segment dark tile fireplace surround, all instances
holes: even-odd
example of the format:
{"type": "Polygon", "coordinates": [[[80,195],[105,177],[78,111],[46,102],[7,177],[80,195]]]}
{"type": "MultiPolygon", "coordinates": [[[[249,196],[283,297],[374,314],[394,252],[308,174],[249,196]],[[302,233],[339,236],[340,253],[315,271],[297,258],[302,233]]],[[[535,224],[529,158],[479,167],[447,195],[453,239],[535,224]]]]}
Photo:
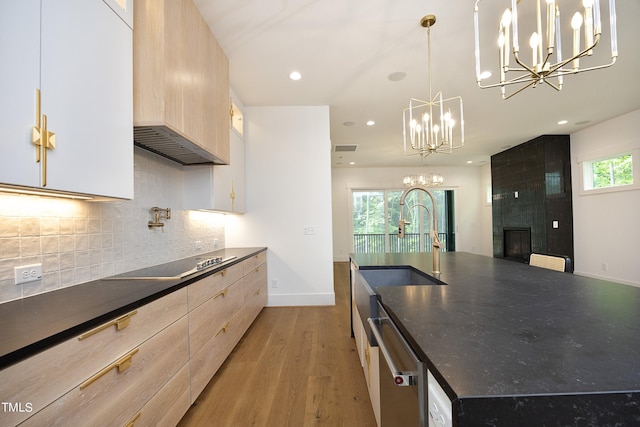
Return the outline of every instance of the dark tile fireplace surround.
{"type": "Polygon", "coordinates": [[[506,150],[491,157],[493,240],[493,256],[527,263],[531,252],[568,256],[573,260],[573,227],[570,149],[570,139],[568,135],[544,135],[506,150]]]}

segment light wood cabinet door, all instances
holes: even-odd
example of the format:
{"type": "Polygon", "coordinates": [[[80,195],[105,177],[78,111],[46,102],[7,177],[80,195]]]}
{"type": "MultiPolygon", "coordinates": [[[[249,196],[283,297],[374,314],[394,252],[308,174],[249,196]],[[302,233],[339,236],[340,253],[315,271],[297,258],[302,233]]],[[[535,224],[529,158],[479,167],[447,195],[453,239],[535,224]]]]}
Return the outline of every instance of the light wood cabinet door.
{"type": "MultiPolygon", "coordinates": [[[[34,413],[41,410],[67,392],[83,382],[94,374],[132,350],[141,342],[165,328],[186,314],[186,289],[182,289],[153,302],[79,336],[66,341],[56,346],[0,371],[0,399],[4,402],[31,402],[34,413]]],[[[10,412],[2,414],[2,422],[8,425],[14,425],[27,418],[31,413],[10,412]]]]}
{"type": "Polygon", "coordinates": [[[134,427],[175,427],[188,410],[190,406],[190,384],[189,367],[186,363],[171,380],[134,416],[135,420],[134,427]]]}
{"type": "Polygon", "coordinates": [[[184,315],[182,318],[140,345],[128,353],[131,357],[130,362],[122,369],[114,363],[109,365],[26,421],[23,426],[38,426],[123,425],[135,415],[188,361],[188,319],[184,315]]]}
{"type": "Polygon", "coordinates": [[[254,270],[260,265],[266,263],[267,259],[267,251],[265,250],[247,259],[243,262],[244,274],[245,276],[250,273],[254,270]]]}
{"type": "Polygon", "coordinates": [[[231,284],[242,278],[243,274],[243,269],[242,264],[235,264],[216,273],[206,277],[188,286],[188,308],[190,312],[204,302],[218,294],[231,284]]]}
{"type": "Polygon", "coordinates": [[[190,349],[192,353],[197,353],[207,342],[226,331],[227,325],[234,314],[244,303],[244,279],[241,279],[221,290],[213,297],[189,313],[189,329],[190,349]]]}

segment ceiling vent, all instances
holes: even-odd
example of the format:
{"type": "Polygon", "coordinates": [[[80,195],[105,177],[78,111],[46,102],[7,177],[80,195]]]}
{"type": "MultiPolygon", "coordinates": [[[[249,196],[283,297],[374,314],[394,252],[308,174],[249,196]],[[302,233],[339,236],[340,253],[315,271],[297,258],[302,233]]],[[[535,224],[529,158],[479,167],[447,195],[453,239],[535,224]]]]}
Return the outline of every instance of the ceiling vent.
{"type": "Polygon", "coordinates": [[[341,144],[339,145],[335,145],[334,148],[334,152],[355,152],[358,146],[357,144],[341,144]]]}

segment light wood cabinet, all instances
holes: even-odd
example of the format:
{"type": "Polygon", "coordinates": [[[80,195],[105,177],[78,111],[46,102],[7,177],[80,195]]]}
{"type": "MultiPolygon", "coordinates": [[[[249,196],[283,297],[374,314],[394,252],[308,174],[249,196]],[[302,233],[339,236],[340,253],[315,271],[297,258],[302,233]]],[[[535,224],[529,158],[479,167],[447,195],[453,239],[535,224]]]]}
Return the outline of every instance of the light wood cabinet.
{"type": "Polygon", "coordinates": [[[22,187],[121,198],[133,198],[132,29],[103,0],[25,0],[18,2],[3,2],[0,6],[0,39],[12,41],[0,44],[0,55],[5,63],[14,65],[5,68],[3,78],[0,82],[0,167],[0,183],[22,187]],[[38,109],[37,88],[40,92],[38,109]]]}
{"type": "Polygon", "coordinates": [[[243,264],[239,263],[224,269],[212,275],[206,277],[188,286],[188,307],[190,312],[203,303],[223,291],[224,289],[238,280],[244,275],[243,268],[243,264]]]}
{"type": "Polygon", "coordinates": [[[195,400],[212,378],[223,363],[267,302],[267,275],[266,250],[247,259],[236,265],[242,269],[243,274],[241,278],[189,313],[190,329],[190,344],[191,400],[195,400]]]}
{"type": "MultiPolygon", "coordinates": [[[[123,425],[138,413],[143,406],[188,363],[188,321],[185,315],[164,330],[137,346],[126,355],[132,355],[129,363],[122,371],[119,366],[109,365],[27,420],[21,425],[25,426],[115,425],[123,425]]],[[[187,404],[183,413],[189,408],[187,404]]]]}
{"type": "Polygon", "coordinates": [[[136,143],[144,147],[154,149],[158,152],[183,164],[201,163],[206,162],[224,164],[229,163],[229,137],[228,128],[229,114],[228,85],[229,79],[228,60],[192,0],[136,0],[134,18],[135,25],[134,40],[134,120],[136,143]],[[184,152],[191,152],[191,157],[184,152]]]}
{"type": "MultiPolygon", "coordinates": [[[[147,338],[156,334],[186,314],[186,291],[173,293],[76,337],[1,371],[0,381],[3,385],[0,395],[3,402],[31,402],[34,412],[39,411],[73,388],[77,387],[94,374],[128,353],[147,338]]],[[[32,414],[11,412],[3,415],[3,420],[9,425],[25,419],[32,414]]],[[[134,360],[140,358],[133,355],[134,360]]]]}
{"type": "Polygon", "coordinates": [[[0,401],[22,406],[24,411],[4,411],[0,423],[6,426],[121,425],[135,420],[135,425],[175,425],[211,379],[266,304],[267,300],[267,275],[266,250],[258,254],[145,305],[0,371],[0,401]]]}

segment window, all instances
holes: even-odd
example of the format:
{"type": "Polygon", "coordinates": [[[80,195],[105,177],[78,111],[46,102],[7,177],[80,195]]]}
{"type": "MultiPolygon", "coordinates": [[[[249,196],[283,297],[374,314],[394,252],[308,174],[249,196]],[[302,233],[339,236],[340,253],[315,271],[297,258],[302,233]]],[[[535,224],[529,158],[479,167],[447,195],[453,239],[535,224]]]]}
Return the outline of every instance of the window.
{"type": "Polygon", "coordinates": [[[630,185],[634,185],[633,168],[633,160],[631,152],[601,159],[587,161],[583,162],[583,190],[593,190],[630,185]]]}
{"type": "MultiPolygon", "coordinates": [[[[391,252],[431,252],[431,239],[429,235],[431,220],[431,201],[425,193],[418,191],[414,191],[408,194],[405,200],[404,219],[408,222],[404,239],[398,239],[397,232],[400,210],[400,200],[403,190],[366,190],[352,192],[353,232],[353,252],[358,253],[391,252]]],[[[441,250],[454,250],[455,246],[454,224],[453,190],[431,190],[437,204],[439,240],[444,244],[441,250]]]]}

